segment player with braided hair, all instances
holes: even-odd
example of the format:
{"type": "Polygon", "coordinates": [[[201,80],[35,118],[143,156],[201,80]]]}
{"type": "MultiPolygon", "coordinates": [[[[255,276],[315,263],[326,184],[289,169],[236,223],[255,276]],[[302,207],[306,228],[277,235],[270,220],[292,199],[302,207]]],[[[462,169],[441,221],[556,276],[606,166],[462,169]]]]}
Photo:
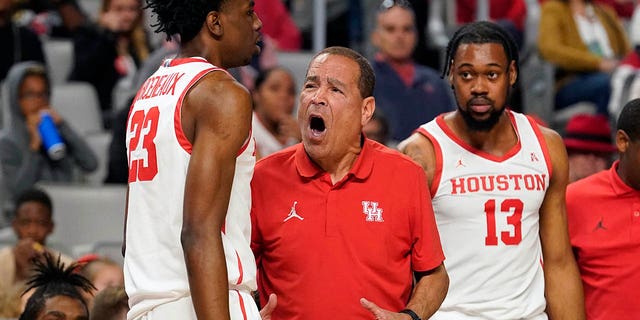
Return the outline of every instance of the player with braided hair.
{"type": "Polygon", "coordinates": [[[147,5],[158,18],[157,31],[180,36],[180,51],[175,59],[165,60],[156,72],[143,83],[132,103],[127,124],[126,140],[129,168],[124,254],[125,289],[129,297],[128,319],[261,319],[251,294],[256,288],[256,265],[250,246],[250,183],[255,162],[255,143],[251,133],[252,102],[249,92],[228,73],[227,69],[248,64],[259,49],[257,44],[262,23],[253,10],[253,0],[147,0],[147,5]]]}
{"type": "Polygon", "coordinates": [[[35,274],[27,283],[28,287],[25,292],[35,289],[34,293],[28,300],[24,310],[19,319],[20,320],[35,319],[48,319],[51,317],[78,320],[87,320],[89,316],[88,308],[81,294],[81,290],[90,293],[94,288],[90,281],[81,275],[75,272],[77,265],[73,264],[66,267],[61,261],[59,255],[57,259],[48,253],[44,253],[42,259],[34,259],[35,274]]]}
{"type": "Polygon", "coordinates": [[[540,126],[530,117],[508,110],[506,104],[510,89],[516,83],[519,70],[517,47],[505,30],[491,22],[477,22],[463,26],[454,34],[447,48],[446,65],[443,74],[449,81],[457,102],[457,110],[440,116],[419,128],[415,133],[401,144],[400,148],[422,166],[426,173],[431,192],[434,211],[446,259],[445,263],[450,279],[449,291],[440,309],[431,319],[584,319],[583,293],[578,271],[568,238],[565,204],[565,191],[568,181],[568,161],[562,140],[556,132],[540,126]]]}

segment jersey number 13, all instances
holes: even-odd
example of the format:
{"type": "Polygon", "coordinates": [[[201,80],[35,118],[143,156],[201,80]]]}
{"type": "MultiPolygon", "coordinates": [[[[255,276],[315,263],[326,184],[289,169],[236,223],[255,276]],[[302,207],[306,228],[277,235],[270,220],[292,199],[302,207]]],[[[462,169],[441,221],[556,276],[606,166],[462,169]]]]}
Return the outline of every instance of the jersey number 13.
{"type": "MultiPolygon", "coordinates": [[[[499,210],[503,213],[509,213],[513,211],[513,213],[505,218],[508,224],[513,226],[513,233],[510,231],[500,231],[500,240],[506,245],[518,245],[522,239],[522,231],[521,222],[524,204],[520,199],[506,199],[501,202],[499,210]]],[[[487,231],[487,235],[485,238],[485,246],[498,246],[498,240],[496,226],[496,199],[492,199],[485,202],[484,209],[486,215],[487,231]]]]}

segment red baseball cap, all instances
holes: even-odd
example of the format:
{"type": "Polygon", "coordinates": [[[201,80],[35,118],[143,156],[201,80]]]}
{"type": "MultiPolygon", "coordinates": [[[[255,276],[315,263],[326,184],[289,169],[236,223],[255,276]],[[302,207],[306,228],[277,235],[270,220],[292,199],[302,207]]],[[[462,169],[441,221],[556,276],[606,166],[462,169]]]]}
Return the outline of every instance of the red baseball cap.
{"type": "Polygon", "coordinates": [[[567,124],[565,131],[564,142],[567,149],[570,150],[590,152],[597,152],[612,153],[617,151],[617,147],[612,143],[612,135],[610,126],[607,118],[602,115],[579,114],[572,117],[567,124]]]}

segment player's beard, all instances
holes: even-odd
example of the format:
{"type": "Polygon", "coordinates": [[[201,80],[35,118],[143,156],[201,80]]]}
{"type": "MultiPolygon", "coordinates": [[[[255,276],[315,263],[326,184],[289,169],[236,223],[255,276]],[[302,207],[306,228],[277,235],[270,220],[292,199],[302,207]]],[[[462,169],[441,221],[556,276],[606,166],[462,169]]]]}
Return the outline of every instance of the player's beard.
{"type": "Polygon", "coordinates": [[[489,114],[488,118],[481,120],[474,118],[468,110],[463,110],[458,104],[458,111],[461,115],[467,126],[473,131],[488,131],[492,129],[498,122],[505,109],[504,107],[499,109],[492,108],[489,114]]]}

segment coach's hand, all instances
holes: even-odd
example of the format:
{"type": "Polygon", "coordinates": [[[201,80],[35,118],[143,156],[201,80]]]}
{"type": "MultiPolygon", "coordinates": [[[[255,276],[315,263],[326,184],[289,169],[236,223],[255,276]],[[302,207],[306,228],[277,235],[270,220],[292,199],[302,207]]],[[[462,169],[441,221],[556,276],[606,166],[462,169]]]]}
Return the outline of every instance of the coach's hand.
{"type": "Polygon", "coordinates": [[[260,315],[262,320],[270,320],[271,318],[271,314],[276,307],[277,303],[277,298],[276,294],[273,293],[269,295],[269,298],[267,303],[260,311],[260,315]]]}
{"type": "Polygon", "coordinates": [[[360,300],[361,305],[368,310],[374,315],[376,320],[411,320],[411,316],[403,313],[398,313],[383,309],[378,306],[374,303],[362,297],[360,300]]]}

